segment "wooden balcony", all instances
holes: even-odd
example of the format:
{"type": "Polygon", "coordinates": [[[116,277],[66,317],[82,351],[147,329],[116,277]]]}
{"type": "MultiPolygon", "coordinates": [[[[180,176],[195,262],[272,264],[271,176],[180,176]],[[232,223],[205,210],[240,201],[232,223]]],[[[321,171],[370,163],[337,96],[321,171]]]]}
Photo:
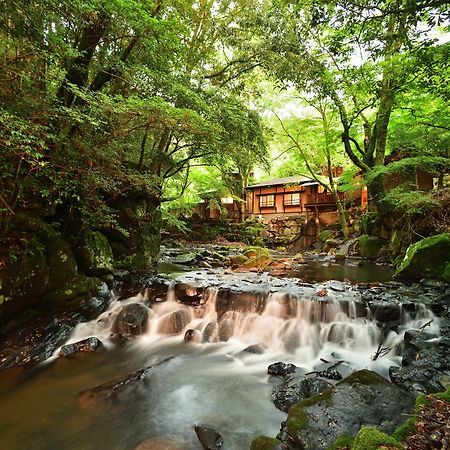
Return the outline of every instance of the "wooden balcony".
{"type": "MultiPolygon", "coordinates": [[[[331,193],[327,192],[320,193],[316,193],[307,196],[307,199],[305,205],[316,205],[335,204],[331,193]]],[[[340,192],[338,194],[340,199],[343,200],[344,198],[344,193],[340,192]]]]}

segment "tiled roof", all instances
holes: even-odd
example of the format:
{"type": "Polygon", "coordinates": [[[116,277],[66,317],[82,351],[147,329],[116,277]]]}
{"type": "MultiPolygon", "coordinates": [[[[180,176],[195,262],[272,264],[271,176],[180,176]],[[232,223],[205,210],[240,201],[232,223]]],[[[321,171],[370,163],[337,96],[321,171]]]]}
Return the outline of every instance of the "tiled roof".
{"type": "Polygon", "coordinates": [[[302,184],[311,182],[315,181],[311,178],[303,176],[289,176],[291,177],[278,178],[265,181],[260,183],[256,183],[248,186],[247,189],[252,188],[272,186],[290,184],[302,184]]]}

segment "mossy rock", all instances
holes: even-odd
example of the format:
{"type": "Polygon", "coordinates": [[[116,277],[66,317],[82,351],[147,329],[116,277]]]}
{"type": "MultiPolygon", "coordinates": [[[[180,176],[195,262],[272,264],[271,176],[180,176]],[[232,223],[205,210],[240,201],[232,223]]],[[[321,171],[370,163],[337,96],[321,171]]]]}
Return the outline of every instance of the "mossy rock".
{"type": "Polygon", "coordinates": [[[362,235],[359,239],[360,255],[364,258],[372,260],[376,258],[381,249],[385,245],[385,241],[375,236],[362,235]]]}
{"type": "Polygon", "coordinates": [[[44,296],[44,300],[47,305],[51,305],[57,307],[62,306],[62,304],[69,302],[75,299],[88,299],[96,294],[102,282],[100,279],[93,277],[78,276],[74,278],[60,289],[47,292],[44,296]]]}
{"type": "Polygon", "coordinates": [[[444,233],[423,239],[409,246],[403,260],[395,272],[394,276],[409,279],[413,279],[417,280],[423,278],[428,278],[441,279],[450,283],[450,233],[444,233]]]}
{"type": "Polygon", "coordinates": [[[44,249],[42,245],[35,236],[28,241],[27,246],[20,254],[10,258],[6,265],[0,272],[0,295],[3,300],[0,303],[0,319],[7,320],[22,311],[37,303],[46,290],[49,280],[50,273],[44,249]]]}
{"type": "Polygon", "coordinates": [[[319,238],[322,242],[326,242],[328,239],[332,239],[333,235],[333,233],[331,230],[327,229],[322,231],[319,233],[319,238]]]}
{"type": "Polygon", "coordinates": [[[403,449],[404,447],[394,438],[380,431],[375,428],[369,427],[363,427],[358,433],[353,442],[352,450],[377,450],[386,446],[392,449],[403,449]]]}
{"type": "Polygon", "coordinates": [[[271,437],[259,436],[252,441],[251,444],[250,450],[274,450],[282,443],[278,439],[272,438],[271,437]]]}
{"type": "Polygon", "coordinates": [[[50,274],[46,292],[51,294],[57,292],[65,290],[77,276],[78,272],[77,264],[73,253],[68,243],[63,239],[61,235],[49,226],[48,226],[38,234],[40,241],[45,245],[49,270],[50,274]]]}
{"type": "Polygon", "coordinates": [[[96,276],[111,273],[113,269],[113,253],[109,242],[105,235],[97,231],[87,233],[87,235],[81,244],[82,245],[76,247],[75,251],[80,268],[87,274],[96,276]]]}
{"type": "Polygon", "coordinates": [[[270,252],[267,248],[255,246],[249,246],[244,249],[243,254],[248,258],[252,258],[257,256],[261,256],[270,257],[270,252]]]}
{"type": "Polygon", "coordinates": [[[414,402],[414,396],[395,385],[373,372],[366,370],[362,370],[354,373],[342,380],[333,387],[318,395],[302,401],[291,407],[281,437],[289,436],[301,448],[305,450],[324,450],[333,445],[339,436],[344,435],[351,436],[357,434],[361,427],[377,427],[384,433],[391,433],[401,425],[403,415],[412,413],[414,402]],[[329,427],[330,421],[334,425],[329,427]]]}
{"type": "Polygon", "coordinates": [[[352,436],[344,434],[343,434],[337,437],[336,441],[326,450],[339,450],[343,448],[351,447],[352,443],[353,445],[354,437],[352,436]]]}
{"type": "Polygon", "coordinates": [[[233,265],[241,265],[247,262],[249,259],[248,257],[242,254],[240,254],[230,257],[230,264],[233,265]]]}
{"type": "Polygon", "coordinates": [[[264,269],[268,267],[273,261],[273,260],[270,256],[258,255],[257,256],[251,257],[243,264],[240,266],[247,269],[264,269]]]}

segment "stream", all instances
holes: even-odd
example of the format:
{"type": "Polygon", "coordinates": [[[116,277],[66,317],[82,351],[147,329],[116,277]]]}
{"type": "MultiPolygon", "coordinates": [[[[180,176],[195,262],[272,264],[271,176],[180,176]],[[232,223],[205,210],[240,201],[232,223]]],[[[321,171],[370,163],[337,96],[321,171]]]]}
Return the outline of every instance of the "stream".
{"type": "Polygon", "coordinates": [[[296,364],[298,375],[323,369],[340,360],[339,372],[344,376],[366,367],[389,379],[389,366],[401,366],[400,346],[405,330],[419,328],[431,320],[430,331],[439,334],[439,321],[412,287],[390,281],[390,270],[382,266],[363,267],[350,263],[332,264],[328,261],[316,261],[303,270],[301,279],[296,272],[283,279],[259,273],[227,275],[220,270],[200,270],[165,275],[168,286],[165,295],[155,298],[148,289],[126,299],[112,293],[109,308],[96,319],[76,326],[67,343],[73,343],[96,336],[106,348],[102,351],[60,358],[58,348],[49,360],[23,372],[16,368],[0,371],[0,449],[17,450],[88,450],[92,449],[133,450],[146,439],[153,437],[177,438],[187,450],[202,449],[192,426],[205,423],[220,432],[224,441],[223,449],[249,449],[251,440],[260,435],[275,436],[287,414],[275,408],[271,400],[271,389],[281,380],[267,375],[267,366],[278,361],[296,364]],[[139,369],[153,366],[145,383],[106,404],[83,400],[80,392],[127,376],[139,369]],[[149,314],[144,333],[120,345],[111,332],[117,314],[126,306],[135,303],[149,305],[149,314]],[[372,360],[380,341],[392,350],[385,356],[372,360]],[[394,314],[397,327],[383,329],[382,323],[389,323],[394,314]]]}

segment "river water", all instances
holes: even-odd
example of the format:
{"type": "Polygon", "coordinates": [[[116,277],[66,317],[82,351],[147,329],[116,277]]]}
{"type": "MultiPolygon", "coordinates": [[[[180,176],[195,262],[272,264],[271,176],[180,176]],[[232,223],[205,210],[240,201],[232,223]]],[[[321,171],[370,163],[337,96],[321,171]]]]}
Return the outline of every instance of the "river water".
{"type": "MultiPolygon", "coordinates": [[[[286,415],[274,407],[270,399],[272,387],[281,380],[267,376],[267,366],[280,360],[298,365],[297,375],[323,369],[337,361],[345,361],[338,367],[343,375],[358,369],[369,368],[388,378],[388,366],[399,365],[401,359],[395,349],[405,330],[420,327],[434,316],[423,306],[417,306],[413,315],[400,307],[400,325],[397,330],[384,333],[383,345],[393,349],[389,355],[372,361],[381,338],[381,330],[370,311],[361,307],[362,290],[348,282],[303,283],[294,276],[286,282],[259,274],[224,277],[196,271],[174,279],[192,283],[199,279],[210,281],[211,286],[204,291],[199,306],[187,306],[178,302],[173,288],[169,288],[167,298],[150,306],[149,322],[145,334],[119,347],[111,339],[111,326],[117,313],[128,303],[149,303],[145,292],[125,300],[113,298],[109,309],[96,320],[77,326],[68,342],[96,336],[105,344],[106,351],[69,358],[57,358],[58,350],[50,361],[25,372],[11,370],[0,372],[0,450],[52,450],[57,449],[80,450],[133,450],[147,438],[162,436],[176,437],[188,450],[201,448],[193,429],[194,425],[207,424],[219,431],[224,439],[223,449],[248,449],[253,438],[259,435],[275,436],[286,415]],[[76,400],[79,392],[109,381],[117,380],[147,366],[154,366],[146,383],[129,392],[126,397],[103,405],[86,405],[76,400]],[[243,351],[249,346],[258,345],[258,354],[243,351]],[[230,294],[229,286],[241,286],[239,292],[230,294]],[[192,341],[186,342],[183,335],[189,329],[192,341]]],[[[342,280],[360,268],[346,269],[342,280]]],[[[387,290],[398,291],[399,286],[386,286],[387,290]]],[[[318,269],[309,267],[311,274],[318,269]]],[[[402,295],[397,293],[396,298],[402,300],[402,295]]]]}

